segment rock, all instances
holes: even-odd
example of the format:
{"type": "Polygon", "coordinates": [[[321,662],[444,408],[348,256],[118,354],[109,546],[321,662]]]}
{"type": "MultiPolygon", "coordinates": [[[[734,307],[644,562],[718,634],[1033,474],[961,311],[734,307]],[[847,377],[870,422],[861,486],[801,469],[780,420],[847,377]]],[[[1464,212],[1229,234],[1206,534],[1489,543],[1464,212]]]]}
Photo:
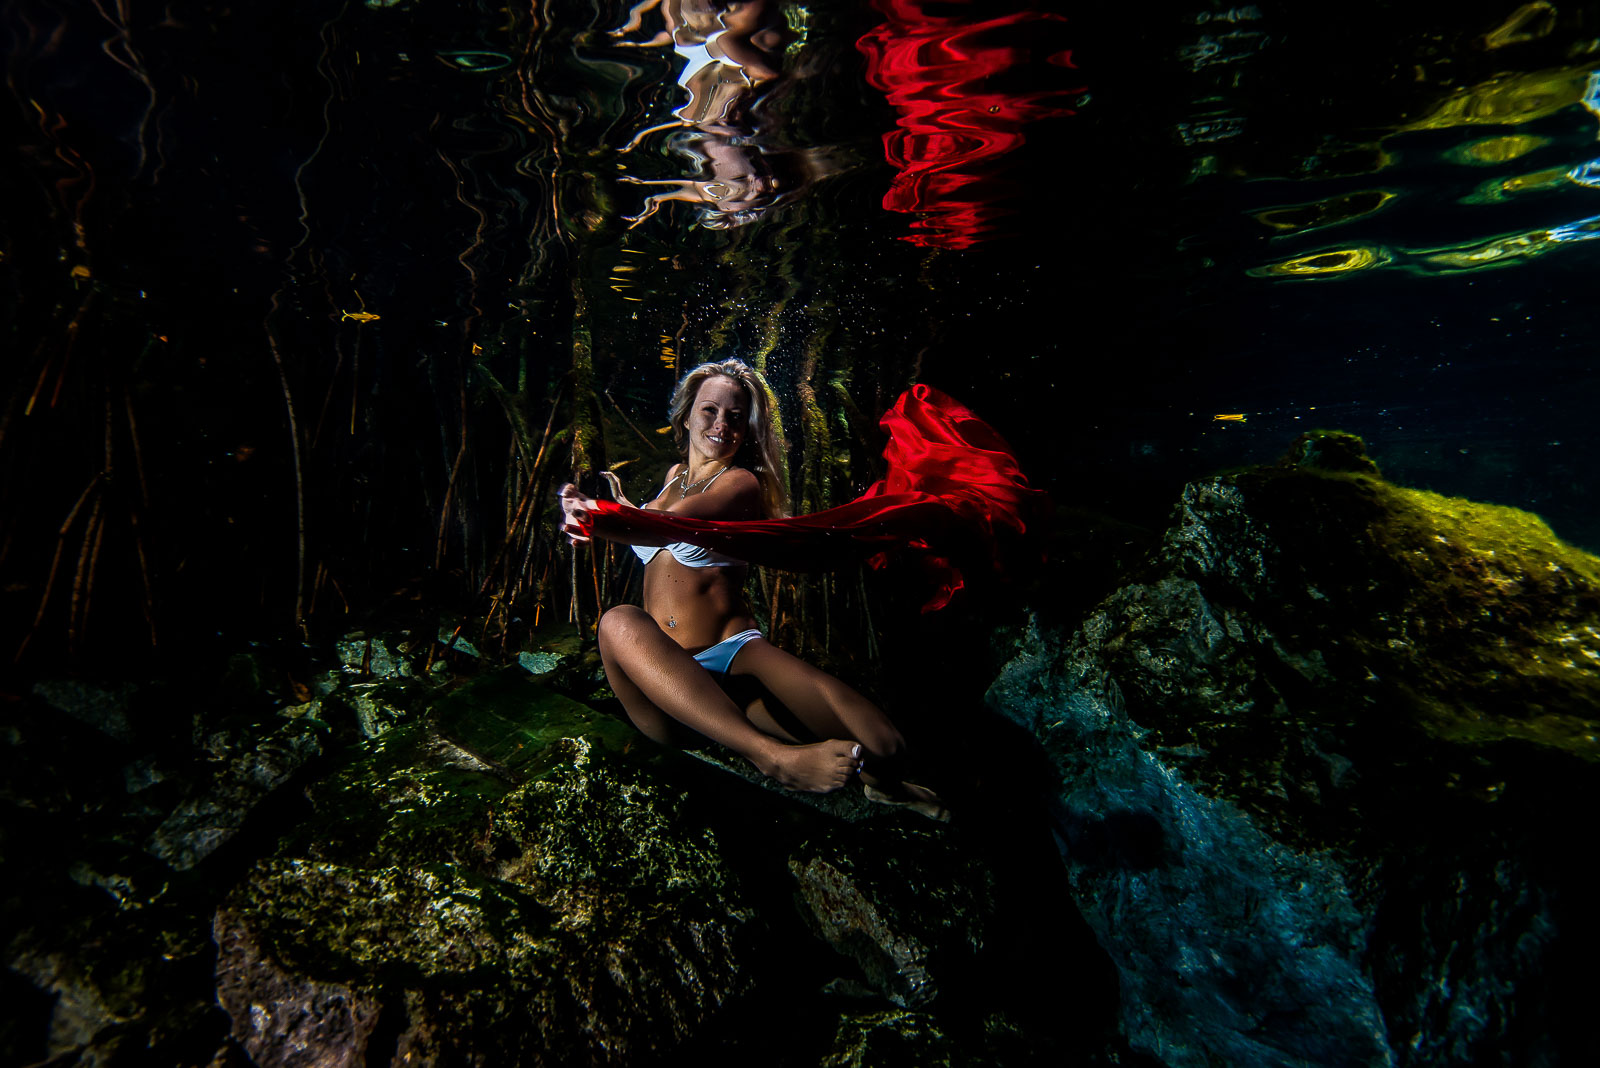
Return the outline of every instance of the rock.
{"type": "MultiPolygon", "coordinates": [[[[1124,1028],[1132,1045],[1170,1065],[1530,1063],[1576,1046],[1575,1032],[1552,1036],[1539,990],[1552,989],[1560,883],[1575,873],[1568,843],[1547,828],[1547,813],[1594,811],[1600,681],[1600,561],[1560,543],[1535,516],[1397,487],[1370,476],[1283,465],[1190,485],[1147,577],[1112,594],[1075,633],[1035,627],[989,692],[990,706],[1033,732],[1053,760],[1061,781],[1055,819],[1077,904],[1121,972],[1124,1028]]],[[[1589,928],[1570,907],[1565,927],[1589,928]]]]}
{"type": "Polygon", "coordinates": [[[881,826],[834,833],[806,844],[788,860],[810,923],[823,939],[859,966],[872,987],[895,1004],[910,1008],[928,1005],[939,993],[938,975],[958,973],[982,947],[984,925],[993,906],[987,874],[969,857],[963,857],[940,831],[924,828],[881,826]]]}
{"type": "Polygon", "coordinates": [[[546,651],[523,651],[518,653],[517,659],[519,664],[532,675],[539,675],[546,674],[556,669],[562,664],[566,657],[546,651]]]}
{"type": "Polygon", "coordinates": [[[429,686],[404,677],[380,682],[351,684],[320,700],[325,720],[329,716],[328,707],[342,705],[364,738],[374,738],[403,720],[414,710],[423,706],[430,694],[429,686]]]}
{"type": "Polygon", "coordinates": [[[57,709],[121,742],[132,741],[133,733],[129,718],[129,704],[137,688],[131,684],[104,686],[80,680],[49,680],[36,683],[32,692],[57,709]]]}
{"type": "Polygon", "coordinates": [[[398,1038],[384,1063],[442,1063],[469,1053],[474,1062],[494,1065],[627,1064],[675,1047],[748,982],[744,929],[752,917],[711,833],[680,818],[681,795],[604,747],[607,739],[632,741],[631,730],[525,681],[501,676],[487,679],[444,702],[422,722],[395,728],[373,742],[371,755],[313,792],[313,803],[332,818],[314,820],[287,854],[260,862],[217,910],[218,994],[233,1020],[235,1038],[259,1064],[375,1063],[368,1042],[375,1026],[398,1038]],[[588,724],[587,734],[563,738],[557,730],[588,724]]]}
{"type": "Polygon", "coordinates": [[[38,989],[55,995],[49,1030],[49,1051],[52,1057],[86,1048],[102,1033],[127,1022],[127,1018],[113,1007],[85,971],[80,962],[63,953],[41,953],[25,951],[11,959],[10,967],[31,980],[38,989]]]}
{"type": "Polygon", "coordinates": [[[1348,432],[1329,430],[1317,430],[1302,434],[1292,443],[1284,458],[1284,464],[1319,469],[1325,471],[1363,474],[1380,476],[1379,466],[1367,455],[1365,442],[1358,436],[1348,432]]]}
{"type": "Polygon", "coordinates": [[[460,652],[472,657],[477,658],[482,655],[476,646],[463,634],[457,634],[453,628],[443,626],[438,633],[438,642],[448,650],[460,652]]]}
{"type": "Polygon", "coordinates": [[[821,1062],[818,1068],[948,1068],[953,1065],[968,1063],[938,1026],[933,1018],[923,1013],[900,1010],[845,1017],[839,1023],[833,1049],[821,1062]]]}
{"type": "Polygon", "coordinates": [[[400,640],[390,636],[370,635],[357,631],[335,643],[335,651],[345,674],[363,675],[380,680],[413,676],[414,672],[412,664],[401,648],[400,640]]]}
{"type": "MultiPolygon", "coordinates": [[[[1077,1064],[1083,1061],[1061,1056],[1042,1035],[1025,1033],[1002,1014],[989,1014],[972,1033],[954,1035],[930,1013],[902,1010],[894,1010],[842,1016],[838,1024],[832,1047],[820,1063],[818,1068],[1004,1068],[1008,1066],[1077,1064]]],[[[1113,1058],[1108,1063],[1119,1063],[1122,1058],[1113,1058]]]]}
{"type": "Polygon", "coordinates": [[[354,993],[344,985],[292,975],[265,955],[252,933],[231,910],[223,909],[215,917],[214,936],[218,949],[217,1000],[234,1021],[232,1034],[258,1068],[297,1068],[314,1065],[320,1068],[343,1068],[364,1065],[367,1044],[379,1015],[379,1005],[374,998],[354,993]]]}
{"type": "Polygon", "coordinates": [[[239,832],[250,812],[310,760],[322,754],[323,746],[314,725],[293,720],[261,741],[253,750],[236,754],[198,796],[181,804],[153,831],[144,848],[179,871],[191,869],[239,832]]]}

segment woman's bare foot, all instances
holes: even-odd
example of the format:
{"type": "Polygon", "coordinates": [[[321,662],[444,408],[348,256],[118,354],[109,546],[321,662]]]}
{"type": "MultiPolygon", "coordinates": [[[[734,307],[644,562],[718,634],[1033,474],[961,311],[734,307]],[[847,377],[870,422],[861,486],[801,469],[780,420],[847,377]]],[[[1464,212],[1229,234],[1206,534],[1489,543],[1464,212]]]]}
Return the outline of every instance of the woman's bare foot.
{"type": "Polygon", "coordinates": [[[949,821],[951,813],[934,792],[924,787],[908,782],[875,780],[869,784],[863,777],[863,795],[870,801],[882,804],[905,807],[931,819],[941,822],[949,821]]]}
{"type": "Polygon", "coordinates": [[[808,792],[827,793],[843,787],[860,769],[861,747],[853,741],[836,739],[809,745],[777,745],[761,759],[752,760],[763,773],[790,788],[808,792]]]}

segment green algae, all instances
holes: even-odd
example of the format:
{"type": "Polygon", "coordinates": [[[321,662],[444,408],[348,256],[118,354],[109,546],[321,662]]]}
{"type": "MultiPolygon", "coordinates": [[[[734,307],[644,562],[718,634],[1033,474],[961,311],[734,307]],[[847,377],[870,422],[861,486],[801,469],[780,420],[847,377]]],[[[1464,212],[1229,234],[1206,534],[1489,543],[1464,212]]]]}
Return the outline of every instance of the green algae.
{"type": "Polygon", "coordinates": [[[441,733],[481,759],[502,766],[518,777],[540,775],[549,745],[558,739],[578,736],[594,739],[613,751],[622,752],[637,742],[637,732],[629,725],[528,680],[522,672],[513,669],[481,679],[436,703],[429,717],[441,733]]]}
{"type": "Polygon", "coordinates": [[[559,741],[584,736],[618,753],[630,747],[636,736],[630,727],[529,680],[520,671],[512,670],[481,678],[436,702],[425,718],[388,731],[364,748],[363,756],[312,790],[313,803],[324,818],[301,832],[302,847],[315,856],[329,859],[362,855],[388,863],[413,862],[479,863],[499,846],[490,830],[493,815],[523,783],[551,773],[566,752],[559,741]]]}

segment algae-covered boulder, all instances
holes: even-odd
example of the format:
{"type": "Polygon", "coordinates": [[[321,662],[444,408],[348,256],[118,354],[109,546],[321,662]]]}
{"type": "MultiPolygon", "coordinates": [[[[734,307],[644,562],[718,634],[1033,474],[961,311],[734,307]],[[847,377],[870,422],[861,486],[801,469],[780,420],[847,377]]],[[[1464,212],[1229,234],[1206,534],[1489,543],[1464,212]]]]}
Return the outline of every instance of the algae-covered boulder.
{"type": "Polygon", "coordinates": [[[1596,948],[1587,906],[1566,896],[1581,863],[1561,825],[1595,812],[1600,702],[1600,560],[1560,543],[1534,515],[1394,486],[1363,470],[1342,438],[1336,449],[1307,446],[1286,463],[1190,485],[1147,576],[1110,596],[1074,633],[1031,629],[988,696],[992,707],[1032,731],[1051,756],[1061,779],[1056,821],[1077,902],[1122,974],[1124,1027],[1133,1045],[1173,1065],[1532,1063],[1576,1048],[1565,970],[1596,948]],[[1315,466],[1333,452],[1337,472],[1315,466]]]}
{"type": "Polygon", "coordinates": [[[218,998],[234,1020],[234,1037],[257,1064],[624,1064],[683,1040],[745,983],[742,929],[750,919],[712,833],[680,818],[681,798],[673,788],[605,747],[621,736],[617,723],[529,684],[500,678],[433,710],[424,722],[389,730],[372,745],[372,754],[312,792],[320,816],[287,853],[260,862],[216,913],[218,998]],[[385,1038],[381,1056],[372,1044],[375,1032],[385,1038]]]}

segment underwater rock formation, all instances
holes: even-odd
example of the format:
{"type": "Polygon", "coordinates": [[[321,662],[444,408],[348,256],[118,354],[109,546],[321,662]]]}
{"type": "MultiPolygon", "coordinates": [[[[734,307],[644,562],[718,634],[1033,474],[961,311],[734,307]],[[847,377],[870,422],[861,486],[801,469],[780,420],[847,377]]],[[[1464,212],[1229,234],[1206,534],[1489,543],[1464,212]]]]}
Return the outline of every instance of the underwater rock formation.
{"type": "Polygon", "coordinates": [[[1075,632],[1032,627],[987,696],[991,707],[1028,729],[1047,750],[1061,779],[1054,820],[1078,905],[1121,972],[1123,1026],[1132,1045],[1171,1065],[1534,1063],[1576,1043],[1562,975],[1596,948],[1587,905],[1565,896],[1581,865],[1551,816],[1595,811],[1600,699],[1600,560],[1560,543],[1536,516],[1387,484],[1343,434],[1330,441],[1302,440],[1285,463],[1190,484],[1146,576],[1109,596],[1075,632]]]}
{"type": "MultiPolygon", "coordinates": [[[[354,637],[326,652],[321,674],[305,664],[272,695],[201,712],[175,732],[161,717],[175,705],[169,688],[116,690],[127,730],[60,713],[72,685],[45,686],[3,737],[7,915],[20,921],[6,940],[10,1018],[0,1034],[0,1060],[67,1065],[542,1064],[731,1063],[1048,1064],[1064,1045],[1094,1051],[1115,1040],[1110,998],[1090,995],[1082,1012],[1060,1014],[1056,988],[1016,969],[1017,946],[1055,946],[1061,960],[1091,943],[1085,933],[1045,933],[1020,901],[1040,897],[1037,867],[1057,864],[1040,826],[1013,842],[1002,825],[942,825],[849,791],[820,798],[783,791],[714,747],[689,759],[642,742],[629,725],[597,708],[595,664],[561,636],[536,652],[557,663],[532,680],[524,658],[470,678],[424,668],[428,640],[354,637]]],[[[282,676],[260,651],[222,672],[237,698],[282,676]]],[[[1109,968],[1076,965],[1088,987],[1108,991],[1109,968]]]]}

